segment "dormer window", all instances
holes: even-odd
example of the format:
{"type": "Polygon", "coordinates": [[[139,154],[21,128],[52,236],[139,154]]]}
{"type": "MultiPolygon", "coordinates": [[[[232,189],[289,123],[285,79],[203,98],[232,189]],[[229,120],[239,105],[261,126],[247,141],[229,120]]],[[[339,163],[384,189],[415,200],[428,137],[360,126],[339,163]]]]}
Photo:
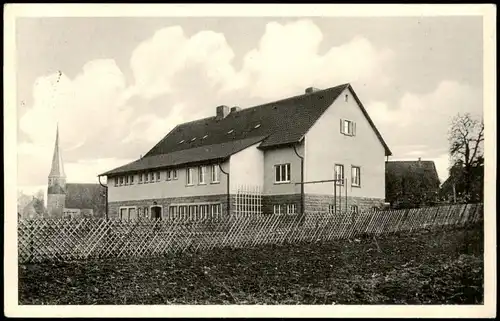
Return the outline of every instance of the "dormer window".
{"type": "Polygon", "coordinates": [[[254,126],[255,129],[259,128],[261,125],[262,124],[258,124],[254,126]]]}
{"type": "Polygon", "coordinates": [[[234,130],[232,129],[228,131],[227,134],[230,134],[234,132],[234,130]]]}
{"type": "Polygon", "coordinates": [[[202,139],[206,139],[208,136],[209,135],[204,135],[202,138],[202,139]]]}
{"type": "Polygon", "coordinates": [[[181,140],[181,142],[180,140],[178,144],[182,144],[184,141],[185,140],[181,140]]]}
{"type": "Polygon", "coordinates": [[[191,139],[191,143],[192,142],[196,140],[196,137],[195,137],[191,139]]]}

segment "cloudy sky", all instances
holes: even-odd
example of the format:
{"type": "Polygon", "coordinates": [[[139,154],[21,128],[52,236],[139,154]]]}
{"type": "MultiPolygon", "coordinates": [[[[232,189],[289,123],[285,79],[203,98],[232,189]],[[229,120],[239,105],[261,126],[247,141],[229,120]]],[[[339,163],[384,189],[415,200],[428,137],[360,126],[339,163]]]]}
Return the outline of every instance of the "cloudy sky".
{"type": "Polygon", "coordinates": [[[308,86],[326,88],[347,82],[351,83],[393,152],[393,159],[422,159],[435,161],[441,180],[446,179],[448,163],[446,131],[451,117],[460,111],[481,115],[483,111],[483,50],[481,17],[443,17],[359,18],[337,17],[315,18],[123,18],[21,18],[16,21],[18,152],[18,186],[26,192],[45,187],[53,150],[57,121],[60,129],[60,139],[68,182],[97,182],[97,174],[136,159],[146,152],[178,123],[214,115],[216,106],[223,104],[247,107],[301,93],[308,86]]]}

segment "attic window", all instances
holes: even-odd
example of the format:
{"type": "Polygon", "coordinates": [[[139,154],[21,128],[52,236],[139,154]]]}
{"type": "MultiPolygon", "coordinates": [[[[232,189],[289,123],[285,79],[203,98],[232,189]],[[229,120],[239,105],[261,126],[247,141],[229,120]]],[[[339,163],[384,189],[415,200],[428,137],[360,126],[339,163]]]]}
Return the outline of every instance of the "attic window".
{"type": "Polygon", "coordinates": [[[258,124],[254,126],[255,129],[259,128],[261,125],[262,124],[258,124]]]}
{"type": "Polygon", "coordinates": [[[185,140],[181,140],[181,142],[180,140],[178,144],[182,144],[184,141],[185,140]]]}
{"type": "Polygon", "coordinates": [[[191,143],[192,142],[196,140],[196,137],[195,137],[191,139],[191,143]]]}
{"type": "Polygon", "coordinates": [[[345,102],[348,102],[348,98],[349,98],[348,94],[345,94],[344,98],[345,102]]]}
{"type": "Polygon", "coordinates": [[[230,134],[234,132],[234,130],[232,129],[228,131],[227,134],[230,134]]]}
{"type": "Polygon", "coordinates": [[[201,138],[204,139],[208,137],[208,135],[205,135],[201,138]]]}

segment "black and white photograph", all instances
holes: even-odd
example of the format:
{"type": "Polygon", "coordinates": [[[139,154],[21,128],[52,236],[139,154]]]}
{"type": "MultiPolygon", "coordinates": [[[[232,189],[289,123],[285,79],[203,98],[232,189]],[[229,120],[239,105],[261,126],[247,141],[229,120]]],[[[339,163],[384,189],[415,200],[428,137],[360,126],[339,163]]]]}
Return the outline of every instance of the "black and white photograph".
{"type": "Polygon", "coordinates": [[[441,316],[496,317],[496,8],[492,5],[333,5],[316,4],[230,5],[11,4],[4,6],[4,76],[5,270],[6,315],[11,316],[97,316],[106,313],[112,316],[330,316],[441,316]]]}

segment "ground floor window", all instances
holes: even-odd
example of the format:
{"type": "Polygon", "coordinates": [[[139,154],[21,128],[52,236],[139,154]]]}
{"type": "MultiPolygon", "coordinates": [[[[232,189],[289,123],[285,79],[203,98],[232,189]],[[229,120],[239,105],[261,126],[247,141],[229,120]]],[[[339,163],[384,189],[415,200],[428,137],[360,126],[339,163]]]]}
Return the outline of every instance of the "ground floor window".
{"type": "Polygon", "coordinates": [[[169,207],[169,214],[168,218],[172,220],[199,221],[200,220],[220,218],[221,214],[221,203],[191,203],[189,204],[171,204],[169,207]]]}
{"type": "Polygon", "coordinates": [[[137,211],[136,213],[137,208],[135,206],[133,207],[121,207],[119,211],[119,216],[120,220],[133,220],[137,219],[137,211]]]}

